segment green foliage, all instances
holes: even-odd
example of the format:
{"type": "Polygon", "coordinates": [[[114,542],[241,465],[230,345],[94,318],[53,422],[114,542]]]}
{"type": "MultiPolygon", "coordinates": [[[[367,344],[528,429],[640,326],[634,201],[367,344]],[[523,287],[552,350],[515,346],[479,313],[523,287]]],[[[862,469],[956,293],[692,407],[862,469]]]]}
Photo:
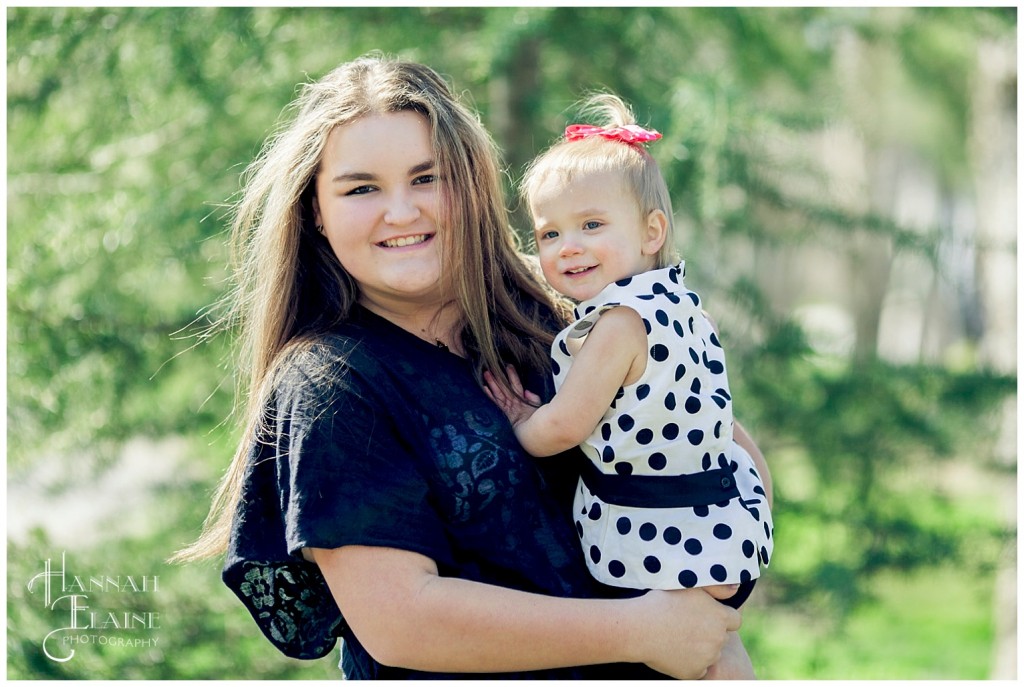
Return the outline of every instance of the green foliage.
{"type": "MultiPolygon", "coordinates": [[[[689,273],[708,302],[732,307],[719,320],[728,347],[737,413],[770,458],[776,485],[777,558],[762,584],[744,636],[763,677],[985,677],[977,655],[989,651],[992,569],[1012,538],[990,498],[944,476],[958,462],[986,475],[1001,474],[990,458],[1000,403],[1015,392],[1016,378],[982,369],[950,369],[934,362],[896,365],[862,350],[848,358],[823,355],[735,257],[745,251],[813,246],[836,253],[868,237],[894,252],[918,256],[938,272],[945,236],[937,227],[908,227],[875,208],[834,204],[815,162],[791,155],[795,141],[843,122],[857,131],[870,151],[897,144],[912,149],[950,191],[970,195],[976,182],[971,160],[972,85],[979,45],[1016,34],[1013,8],[679,8],[675,7],[317,8],[13,8],[7,9],[8,161],[8,472],[26,475],[38,457],[104,455],[132,436],[186,435],[208,443],[190,458],[208,478],[158,491],[149,535],[80,547],[67,554],[82,571],[160,574],[163,592],[143,600],[166,618],[165,645],[145,652],[92,646],[64,665],[40,654],[40,638],[53,628],[53,616],[25,587],[45,559],[60,554],[44,535],[8,549],[8,666],[13,678],[317,678],[337,676],[333,658],[306,665],[278,656],[209,566],[169,567],[162,560],[198,532],[213,481],[228,463],[233,382],[226,337],[203,338],[213,304],[227,288],[224,223],[241,174],[300,83],[373,48],[427,62],[447,75],[479,110],[507,158],[510,190],[524,163],[559,135],[585,91],[609,88],[632,102],[640,121],[666,133],[652,149],[670,183],[689,273]],[[930,671],[882,654],[900,641],[945,657],[930,671]],[[925,613],[937,585],[965,610],[938,615],[925,613]],[[947,641],[926,628],[942,624],[957,636],[947,641]],[[970,661],[956,663],[956,639],[969,649],[970,661]],[[864,47],[851,67],[848,50],[855,43],[864,47]]],[[[518,207],[516,228],[529,226],[518,207]]]]}

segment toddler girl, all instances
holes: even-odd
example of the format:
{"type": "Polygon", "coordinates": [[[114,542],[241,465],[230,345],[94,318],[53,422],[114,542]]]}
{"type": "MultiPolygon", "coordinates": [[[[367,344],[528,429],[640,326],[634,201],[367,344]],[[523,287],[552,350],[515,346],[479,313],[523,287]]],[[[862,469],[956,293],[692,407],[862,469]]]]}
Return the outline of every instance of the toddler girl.
{"type": "Polygon", "coordinates": [[[667,187],[655,162],[642,145],[662,135],[637,127],[627,106],[618,98],[608,94],[592,97],[588,110],[606,115],[605,126],[571,125],[559,141],[530,165],[521,187],[533,219],[540,264],[552,288],[577,302],[576,321],[557,336],[551,348],[556,395],[548,405],[523,388],[514,370],[507,370],[518,398],[504,391],[485,373],[488,393],[508,416],[523,447],[534,456],[550,456],[579,444],[588,458],[575,495],[574,518],[591,573],[604,584],[641,589],[705,588],[715,597],[737,608],[748,596],[761,565],[767,565],[773,548],[772,523],[764,481],[769,475],[760,453],[738,426],[736,436],[750,447],[750,453],[733,440],[734,424],[723,350],[713,325],[702,309],[698,295],[683,286],[684,264],[675,258],[672,239],[672,212],[667,187]]]}

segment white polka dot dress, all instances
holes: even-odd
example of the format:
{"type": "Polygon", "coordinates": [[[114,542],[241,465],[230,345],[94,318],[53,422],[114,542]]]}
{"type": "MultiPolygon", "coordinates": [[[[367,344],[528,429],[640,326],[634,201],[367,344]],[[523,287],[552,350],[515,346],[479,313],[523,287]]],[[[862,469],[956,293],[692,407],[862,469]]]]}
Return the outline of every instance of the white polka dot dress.
{"type": "Polygon", "coordinates": [[[631,307],[641,315],[648,331],[649,356],[645,373],[634,383],[622,388],[597,428],[581,447],[590,460],[577,487],[574,517],[590,570],[597,580],[615,586],[642,589],[674,589],[745,582],[759,576],[760,565],[767,565],[773,552],[773,526],[762,482],[748,453],[732,440],[733,416],[723,350],[697,295],[683,286],[684,263],[656,270],[616,282],[576,308],[577,321],[557,336],[552,348],[555,388],[560,388],[572,363],[569,338],[584,338],[602,313],[615,306],[631,307]]]}

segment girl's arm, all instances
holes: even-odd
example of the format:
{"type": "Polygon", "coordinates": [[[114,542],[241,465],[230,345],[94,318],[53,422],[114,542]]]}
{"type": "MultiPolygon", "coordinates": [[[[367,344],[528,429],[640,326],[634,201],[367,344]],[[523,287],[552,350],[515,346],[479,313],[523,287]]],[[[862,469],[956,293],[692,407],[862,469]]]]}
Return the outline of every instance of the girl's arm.
{"type": "Polygon", "coordinates": [[[439,575],[432,559],[405,550],[371,546],[347,546],[336,549],[310,549],[306,552],[320,568],[345,619],[368,652],[384,665],[427,671],[468,673],[521,671],[617,662],[645,663],[658,671],[681,678],[700,678],[720,657],[729,632],[740,628],[740,613],[714,600],[703,590],[653,591],[633,599],[575,599],[552,597],[439,575]]]}
{"type": "Polygon", "coordinates": [[[534,456],[550,456],[577,446],[592,433],[623,385],[638,379],[646,367],[647,353],[647,334],[640,315],[628,307],[616,307],[602,314],[588,335],[561,387],[550,403],[534,408],[523,400],[537,402],[537,396],[522,390],[513,370],[509,375],[519,399],[506,394],[486,374],[487,391],[512,422],[516,436],[526,451],[534,456]]]}

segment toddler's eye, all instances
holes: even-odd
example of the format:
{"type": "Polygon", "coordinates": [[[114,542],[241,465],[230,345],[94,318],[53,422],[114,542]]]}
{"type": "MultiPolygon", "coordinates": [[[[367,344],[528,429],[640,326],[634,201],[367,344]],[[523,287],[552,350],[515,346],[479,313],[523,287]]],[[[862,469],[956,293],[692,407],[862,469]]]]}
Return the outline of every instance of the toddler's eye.
{"type": "Polygon", "coordinates": [[[593,220],[586,222],[583,226],[584,229],[596,229],[603,225],[600,221],[593,220]]]}
{"type": "Polygon", "coordinates": [[[558,236],[558,232],[554,230],[551,230],[540,233],[540,239],[544,240],[556,238],[558,236]]]}

